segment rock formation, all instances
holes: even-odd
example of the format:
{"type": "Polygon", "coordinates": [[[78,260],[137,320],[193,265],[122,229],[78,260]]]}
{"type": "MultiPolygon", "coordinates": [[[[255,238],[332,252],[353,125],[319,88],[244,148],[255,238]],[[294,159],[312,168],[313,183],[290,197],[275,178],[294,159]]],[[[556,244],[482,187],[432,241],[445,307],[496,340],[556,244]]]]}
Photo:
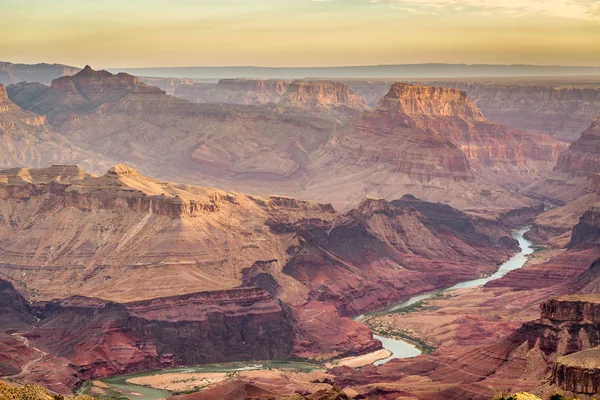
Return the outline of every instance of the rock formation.
{"type": "Polygon", "coordinates": [[[433,81],[425,83],[438,86],[454,88],[466,91],[488,119],[515,128],[537,133],[550,134],[563,141],[572,142],[578,139],[578,134],[588,127],[591,121],[599,116],[600,102],[600,86],[592,84],[576,86],[568,83],[562,84],[550,81],[547,85],[542,82],[531,83],[448,81],[433,81]]]}
{"type": "Polygon", "coordinates": [[[418,86],[401,83],[395,83],[387,94],[378,103],[377,110],[386,113],[394,115],[401,114],[412,114],[463,118],[470,121],[486,121],[482,113],[471,101],[466,92],[438,87],[426,86],[418,86]]]}
{"type": "Polygon", "coordinates": [[[600,392],[600,348],[586,350],[558,358],[553,367],[551,382],[566,391],[578,394],[591,395],[595,395],[600,392]]]}
{"type": "MultiPolygon", "coordinates": [[[[380,109],[373,112],[365,111],[366,103],[344,84],[316,81],[296,81],[287,88],[278,106],[195,104],[167,95],[159,89],[149,87],[130,76],[86,69],[74,76],[59,78],[48,91],[24,85],[15,87],[11,95],[29,109],[47,116],[54,129],[82,148],[90,149],[106,158],[127,162],[146,174],[169,180],[183,180],[260,195],[278,194],[333,203],[347,210],[366,196],[389,198],[399,198],[408,192],[430,201],[449,201],[453,207],[497,213],[535,203],[513,192],[554,166],[560,145],[545,137],[528,134],[485,121],[462,92],[397,85],[382,102],[380,109]],[[354,119],[345,125],[338,122],[353,115],[354,119]],[[388,109],[392,104],[404,104],[399,110],[388,109]]],[[[220,85],[258,87],[279,91],[285,87],[284,83],[255,81],[222,81],[220,85]]]]}
{"type": "Polygon", "coordinates": [[[368,109],[368,105],[364,99],[358,96],[344,83],[324,81],[293,81],[289,86],[283,96],[278,105],[293,112],[300,112],[322,116],[346,117],[351,116],[355,116],[368,109]]]}

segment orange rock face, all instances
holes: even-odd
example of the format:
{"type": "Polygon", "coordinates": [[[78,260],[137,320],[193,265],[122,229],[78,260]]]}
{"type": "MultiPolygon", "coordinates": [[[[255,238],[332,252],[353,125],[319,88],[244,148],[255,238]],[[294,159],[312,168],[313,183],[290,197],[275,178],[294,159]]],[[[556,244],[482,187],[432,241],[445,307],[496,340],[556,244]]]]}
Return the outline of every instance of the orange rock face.
{"type": "Polygon", "coordinates": [[[377,107],[378,110],[392,115],[401,114],[416,114],[436,116],[458,117],[473,121],[484,121],[485,119],[480,111],[471,101],[466,92],[452,89],[447,89],[439,87],[423,86],[418,86],[401,83],[396,83],[391,88],[387,95],[382,98],[377,107]]]}

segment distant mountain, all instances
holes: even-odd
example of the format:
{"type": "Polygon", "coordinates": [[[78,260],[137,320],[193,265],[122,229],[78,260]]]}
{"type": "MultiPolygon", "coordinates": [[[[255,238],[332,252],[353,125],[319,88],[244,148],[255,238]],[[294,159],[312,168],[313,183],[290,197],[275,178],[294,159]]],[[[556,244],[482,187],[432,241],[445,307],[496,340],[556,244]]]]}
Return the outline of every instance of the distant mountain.
{"type": "Polygon", "coordinates": [[[288,79],[313,78],[434,78],[481,77],[532,76],[600,76],[600,67],[558,66],[512,65],[490,65],[482,64],[478,65],[456,64],[403,64],[395,65],[352,66],[338,67],[284,67],[278,68],[242,66],[220,67],[168,67],[146,68],[111,68],[111,72],[126,72],[133,75],[142,76],[205,79],[250,77],[257,78],[288,79]]]}
{"type": "Polygon", "coordinates": [[[53,80],[63,76],[76,74],[80,69],[80,68],[57,64],[48,64],[44,63],[36,64],[16,64],[0,61],[0,84],[8,85],[9,84],[25,81],[32,82],[38,82],[46,84],[50,84],[53,80]]]}

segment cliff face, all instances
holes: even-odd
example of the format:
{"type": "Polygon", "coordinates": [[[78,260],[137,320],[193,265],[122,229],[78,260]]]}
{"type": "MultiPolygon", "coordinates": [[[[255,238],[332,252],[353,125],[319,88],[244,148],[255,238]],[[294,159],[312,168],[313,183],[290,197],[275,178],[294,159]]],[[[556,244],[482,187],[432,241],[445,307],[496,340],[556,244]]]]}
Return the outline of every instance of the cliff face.
{"type": "MultiPolygon", "coordinates": [[[[119,304],[86,297],[73,297],[45,303],[33,303],[33,310],[28,312],[30,326],[26,328],[27,346],[33,346],[46,354],[45,362],[54,359],[55,364],[46,371],[35,369],[22,378],[40,382],[59,392],[86,380],[150,369],[238,360],[267,359],[282,359],[290,355],[293,338],[292,322],[288,314],[275,299],[260,289],[251,288],[209,293],[199,293],[132,303],[119,304]],[[33,326],[34,316],[38,322],[33,326]]],[[[5,310],[0,310],[3,321],[6,316],[5,310]]]]}
{"type": "MultiPolygon", "coordinates": [[[[597,171],[600,171],[600,133],[598,120],[582,134],[580,139],[576,141],[566,150],[561,154],[553,171],[546,178],[526,188],[530,194],[554,203],[560,205],[539,216],[535,222],[536,230],[552,232],[553,227],[556,234],[550,234],[550,240],[558,245],[569,245],[569,239],[568,234],[573,226],[577,225],[578,229],[570,245],[573,246],[586,240],[581,234],[588,228],[593,229],[588,233],[592,234],[594,229],[589,227],[583,219],[580,224],[579,218],[585,214],[591,218],[587,211],[600,205],[600,179],[597,171]]],[[[592,241],[596,239],[594,234],[592,241]]]]}
{"type": "Polygon", "coordinates": [[[514,84],[463,82],[437,82],[429,82],[429,84],[459,89],[467,92],[488,119],[519,129],[535,133],[550,134],[563,141],[572,142],[578,139],[579,133],[586,129],[593,120],[598,117],[598,110],[600,106],[600,88],[588,87],[563,87],[535,84],[514,84]]]}
{"type": "Polygon", "coordinates": [[[552,370],[551,382],[559,387],[563,390],[578,394],[591,395],[597,394],[600,390],[600,354],[600,349],[590,349],[559,358],[555,363],[552,370]]]}
{"type": "Polygon", "coordinates": [[[467,96],[465,92],[449,89],[409,85],[397,83],[380,102],[376,111],[364,114],[353,121],[351,134],[343,138],[342,145],[346,154],[353,154],[351,146],[357,146],[362,156],[377,157],[368,153],[370,146],[380,147],[379,158],[391,151],[400,152],[389,157],[397,160],[399,170],[409,174],[420,175],[427,181],[436,178],[473,180],[474,174],[493,184],[515,189],[532,182],[553,168],[560,152],[565,146],[551,137],[526,133],[487,121],[467,96]]]}
{"type": "Polygon", "coordinates": [[[569,245],[570,247],[590,245],[592,246],[597,244],[600,239],[600,208],[595,207],[586,211],[582,216],[578,224],[574,226],[569,245]]]}
{"type": "Polygon", "coordinates": [[[465,92],[449,89],[399,84],[395,84],[387,95],[380,101],[377,111],[382,114],[391,115],[407,124],[413,124],[423,130],[435,132],[458,147],[473,163],[473,167],[483,175],[487,175],[486,169],[492,169],[496,175],[504,174],[503,180],[507,183],[524,175],[529,175],[524,181],[530,180],[551,169],[564,145],[548,136],[537,135],[511,129],[505,126],[489,122],[471,101],[465,92]]]}

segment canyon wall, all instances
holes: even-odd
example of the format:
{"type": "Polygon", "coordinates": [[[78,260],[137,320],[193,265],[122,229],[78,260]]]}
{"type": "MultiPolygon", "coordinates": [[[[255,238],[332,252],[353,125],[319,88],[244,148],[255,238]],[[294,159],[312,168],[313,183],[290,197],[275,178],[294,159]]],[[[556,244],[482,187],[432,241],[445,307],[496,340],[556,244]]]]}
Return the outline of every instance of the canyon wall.
{"type": "Polygon", "coordinates": [[[545,85],[537,84],[483,83],[463,81],[429,81],[428,84],[454,88],[466,91],[488,119],[516,128],[532,132],[550,134],[563,141],[572,142],[579,138],[579,133],[588,127],[591,121],[599,116],[600,104],[600,87],[585,87],[553,86],[552,82],[545,85]]]}

